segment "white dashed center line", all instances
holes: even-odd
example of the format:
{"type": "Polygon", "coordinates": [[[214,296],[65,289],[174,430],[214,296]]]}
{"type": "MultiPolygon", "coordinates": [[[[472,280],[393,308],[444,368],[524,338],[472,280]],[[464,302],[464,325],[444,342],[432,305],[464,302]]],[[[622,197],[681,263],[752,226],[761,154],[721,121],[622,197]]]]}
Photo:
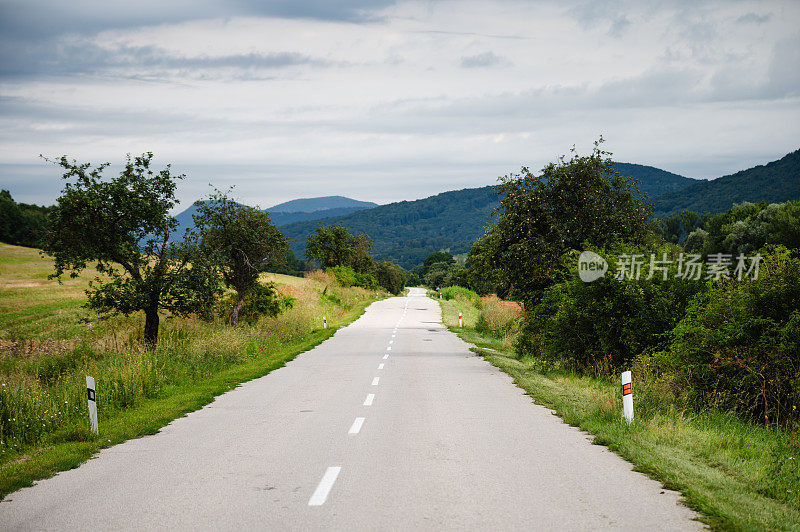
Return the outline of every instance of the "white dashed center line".
{"type": "Polygon", "coordinates": [[[392,347],[390,345],[388,348],[387,346],[387,351],[391,351],[392,347]]]}
{"type": "Polygon", "coordinates": [[[373,386],[377,386],[379,383],[379,377],[374,377],[372,384],[373,386]]]}
{"type": "Polygon", "coordinates": [[[380,370],[384,369],[384,363],[380,363],[382,364],[379,364],[378,369],[380,370]]]}
{"type": "Polygon", "coordinates": [[[348,433],[351,434],[358,434],[362,427],[365,420],[365,418],[363,417],[357,417],[350,428],[348,433]]]}
{"type": "Polygon", "coordinates": [[[375,396],[375,394],[368,394],[363,404],[363,406],[372,406],[375,396]]]}
{"type": "Polygon", "coordinates": [[[311,506],[319,506],[324,504],[340,472],[341,467],[328,467],[324,475],[316,489],[309,500],[308,505],[311,506]]]}
{"type": "Polygon", "coordinates": [[[386,353],[383,357],[384,360],[389,358],[389,355],[387,354],[386,353]]]}

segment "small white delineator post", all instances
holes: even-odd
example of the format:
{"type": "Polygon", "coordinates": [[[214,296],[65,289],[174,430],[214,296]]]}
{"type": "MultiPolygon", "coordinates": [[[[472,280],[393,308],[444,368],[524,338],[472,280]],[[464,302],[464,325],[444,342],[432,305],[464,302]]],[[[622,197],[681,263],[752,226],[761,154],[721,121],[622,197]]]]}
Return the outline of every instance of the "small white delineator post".
{"type": "Polygon", "coordinates": [[[621,374],[623,401],[623,411],[624,417],[629,424],[633,421],[634,414],[633,409],[632,386],[632,380],[631,371],[626,371],[621,374]]]}
{"type": "Polygon", "coordinates": [[[96,392],[95,381],[93,377],[87,375],[86,379],[87,391],[87,397],[91,429],[94,434],[99,434],[97,413],[96,392]]]}
{"type": "Polygon", "coordinates": [[[461,312],[459,312],[459,327],[463,327],[463,317],[461,312]]]}
{"type": "Polygon", "coordinates": [[[323,328],[327,328],[327,321],[325,316],[323,316],[323,328]]]}

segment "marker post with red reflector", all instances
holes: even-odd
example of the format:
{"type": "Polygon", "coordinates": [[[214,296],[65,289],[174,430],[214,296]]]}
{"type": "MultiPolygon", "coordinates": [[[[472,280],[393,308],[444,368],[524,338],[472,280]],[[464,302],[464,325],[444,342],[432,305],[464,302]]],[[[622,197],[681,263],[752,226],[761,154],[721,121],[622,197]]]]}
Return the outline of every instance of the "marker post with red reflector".
{"type": "Polygon", "coordinates": [[[632,384],[632,380],[631,371],[626,371],[621,374],[623,399],[623,411],[624,417],[629,424],[633,421],[634,414],[633,411],[632,384]]]}
{"type": "Polygon", "coordinates": [[[459,312],[459,327],[463,327],[463,317],[461,312],[459,312]]]}

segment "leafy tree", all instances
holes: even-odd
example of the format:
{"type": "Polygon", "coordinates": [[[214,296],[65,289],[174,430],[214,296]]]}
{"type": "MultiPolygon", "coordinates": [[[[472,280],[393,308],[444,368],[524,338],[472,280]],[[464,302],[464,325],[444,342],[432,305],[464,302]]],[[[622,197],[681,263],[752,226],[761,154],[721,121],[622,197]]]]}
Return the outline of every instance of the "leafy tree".
{"type": "Polygon", "coordinates": [[[306,267],[305,263],[297,258],[290,246],[287,246],[285,255],[281,261],[270,263],[263,263],[261,267],[261,271],[302,277],[306,271],[306,267]]]}
{"type": "Polygon", "coordinates": [[[0,241],[11,244],[32,247],[41,247],[46,225],[46,217],[51,208],[15,202],[8,190],[0,190],[0,241]]]}
{"type": "Polygon", "coordinates": [[[329,226],[319,225],[314,233],[307,237],[306,255],[320,262],[323,267],[327,268],[335,266],[352,266],[355,259],[363,260],[363,253],[367,253],[371,247],[371,243],[366,235],[353,236],[346,228],[338,224],[329,226]]]}
{"type": "Polygon", "coordinates": [[[193,237],[209,261],[218,268],[226,285],[237,292],[237,302],[233,305],[229,318],[230,325],[237,326],[240,312],[248,295],[258,284],[258,276],[263,262],[278,262],[286,256],[287,240],[271,222],[268,214],[264,211],[237,203],[223,193],[216,191],[205,201],[196,201],[197,213],[193,215],[196,228],[193,233],[193,237]]]}
{"type": "Polygon", "coordinates": [[[437,251],[432,253],[427,257],[423,263],[423,275],[426,274],[433,264],[438,263],[453,264],[456,262],[455,259],[451,253],[444,251],[437,251]]]}
{"type": "Polygon", "coordinates": [[[153,348],[158,339],[159,308],[180,315],[209,312],[218,291],[218,283],[210,265],[189,246],[169,242],[170,233],[176,229],[178,223],[168,212],[176,203],[175,197],[176,181],[185,176],[172,174],[169,165],[158,173],[151,170],[152,152],[131,159],[129,155],[121,175],[108,181],[103,180],[102,173],[109,163],[103,163],[93,168],[90,163],[71,162],[64,156],[55,163],[65,170],[63,177],[67,182],[49,218],[49,230],[45,237],[44,250],[54,257],[55,273],[50,277],[59,278],[66,272],[74,278],[92,262],[99,275],[89,284],[87,306],[103,312],[129,314],[141,310],[145,313],[144,343],[153,348]]]}
{"type": "Polygon", "coordinates": [[[407,278],[406,272],[399,266],[393,263],[386,261],[376,263],[376,276],[378,283],[388,291],[395,295],[399,294],[404,290],[407,278]]]}
{"type": "Polygon", "coordinates": [[[779,204],[753,203],[744,202],[733,206],[729,211],[712,216],[707,222],[705,228],[708,234],[703,250],[705,254],[722,252],[736,256],[741,253],[748,255],[754,253],[766,244],[783,245],[790,249],[800,249],[800,202],[788,202],[779,204]]]}
{"type": "Polygon", "coordinates": [[[568,250],[581,249],[587,244],[602,247],[610,243],[624,241],[633,243],[644,242],[651,238],[652,230],[648,222],[650,210],[640,197],[637,182],[614,171],[610,153],[600,150],[601,137],[590,156],[578,156],[575,151],[569,160],[562,156],[558,162],[548,164],[537,178],[524,166],[521,173],[501,177],[499,215],[496,223],[488,229],[484,244],[490,262],[499,276],[498,283],[508,285],[512,296],[526,302],[536,302],[545,288],[564,278],[566,270],[560,258],[568,250]]]}

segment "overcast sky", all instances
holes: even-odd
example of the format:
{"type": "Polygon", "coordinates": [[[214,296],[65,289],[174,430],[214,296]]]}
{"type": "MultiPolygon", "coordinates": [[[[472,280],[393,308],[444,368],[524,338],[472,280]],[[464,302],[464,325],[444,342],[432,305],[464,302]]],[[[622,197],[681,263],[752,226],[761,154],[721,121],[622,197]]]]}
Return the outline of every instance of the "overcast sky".
{"type": "Polygon", "coordinates": [[[67,155],[80,161],[121,163],[126,153],[155,152],[157,164],[169,164],[189,177],[178,187],[183,208],[215,187],[236,186],[235,195],[245,203],[265,207],[294,198],[339,194],[380,203],[424,197],[438,192],[495,183],[497,177],[526,165],[537,170],[575,144],[584,153],[601,133],[616,160],[648,164],[694,178],[712,178],[773,160],[800,147],[800,3],[796,1],[475,1],[438,1],[296,0],[199,2],[183,0],[129,2],[0,0],[0,185],[20,201],[51,204],[63,186],[58,169],[37,157],[67,155]]]}

